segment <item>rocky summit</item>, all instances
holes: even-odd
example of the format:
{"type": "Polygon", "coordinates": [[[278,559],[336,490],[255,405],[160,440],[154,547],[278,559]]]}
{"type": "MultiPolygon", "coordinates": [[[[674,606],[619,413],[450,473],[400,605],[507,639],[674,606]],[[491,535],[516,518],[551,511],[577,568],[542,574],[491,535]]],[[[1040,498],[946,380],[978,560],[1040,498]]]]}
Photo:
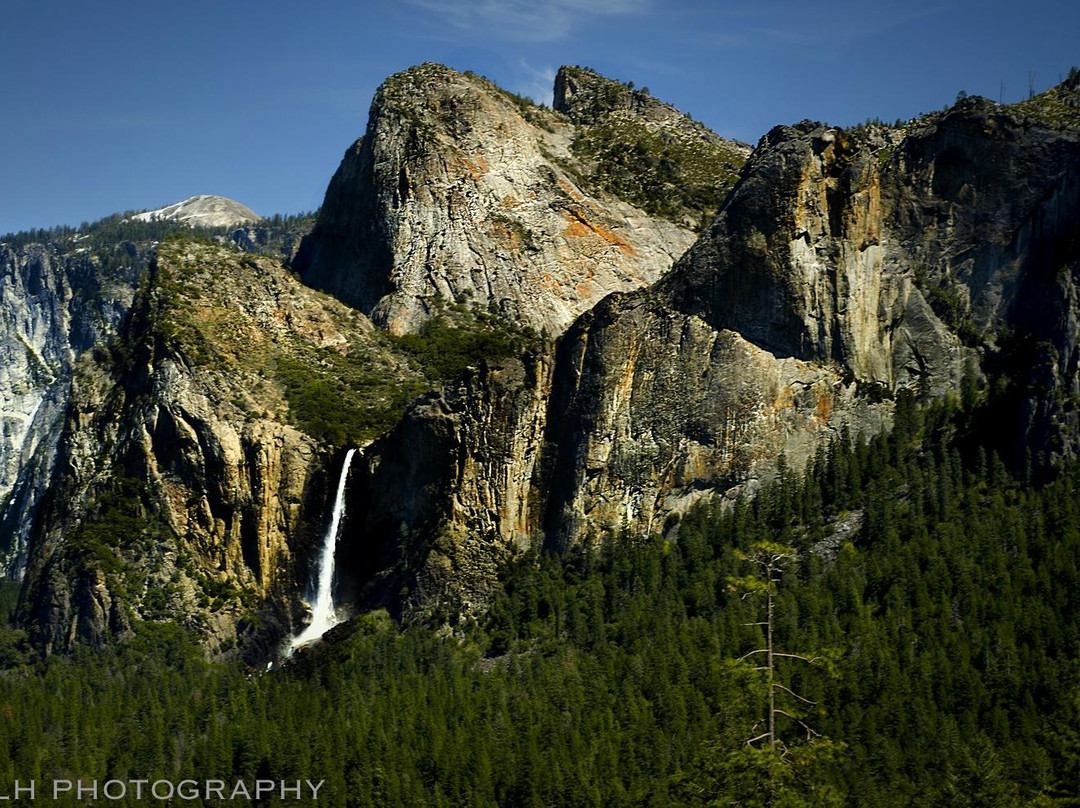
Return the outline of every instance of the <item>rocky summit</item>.
{"type": "Polygon", "coordinates": [[[146,222],[171,220],[193,227],[211,228],[226,227],[234,227],[259,221],[262,217],[238,202],[224,197],[212,195],[199,195],[158,209],[134,214],[133,220],[146,222]]]}
{"type": "MultiPolygon", "coordinates": [[[[754,148],[722,138],[650,94],[576,66],[559,70],[551,110],[505,92],[483,77],[427,63],[390,77],[375,94],[365,134],[349,147],[290,266],[257,248],[275,234],[205,241],[175,231],[158,243],[119,239],[108,261],[69,240],[63,249],[29,243],[0,246],[4,442],[0,447],[4,574],[23,579],[18,618],[41,648],[55,652],[125,634],[139,621],[180,620],[214,653],[265,661],[298,624],[305,586],[346,449],[359,448],[342,501],[339,592],[356,612],[383,605],[396,615],[456,626],[491,602],[506,562],[541,547],[560,553],[664,533],[697,502],[751,495],[782,466],[799,471],[836,441],[872,437],[890,428],[899,401],[980,400],[994,417],[993,450],[1008,463],[1039,472],[1074,454],[1080,437],[1080,241],[1080,81],[1076,77],[1017,106],[973,98],[897,127],[875,124],[843,129],[811,121],[773,128],[754,148]]],[[[146,227],[167,217],[189,223],[220,205],[199,197],[137,218],[146,227]]]]}
{"type": "MultiPolygon", "coordinates": [[[[375,95],[366,134],[350,148],[329,187],[316,225],[295,262],[305,281],[360,309],[395,334],[418,330],[442,301],[464,303],[495,312],[506,321],[556,335],[610,292],[641,288],[660,278],[692,243],[700,220],[676,210],[668,217],[660,207],[665,188],[640,184],[653,169],[648,151],[638,140],[651,136],[644,118],[599,105],[592,121],[623,122],[600,133],[599,124],[579,125],[573,117],[507,93],[482,77],[427,63],[389,78],[375,95]],[[639,154],[616,171],[625,180],[618,186],[608,182],[612,167],[596,154],[599,149],[639,154]]],[[[708,133],[722,157],[688,151],[679,159],[711,175],[713,185],[729,186],[746,155],[742,149],[708,133]]],[[[704,134],[671,108],[669,118],[704,134]]]]}

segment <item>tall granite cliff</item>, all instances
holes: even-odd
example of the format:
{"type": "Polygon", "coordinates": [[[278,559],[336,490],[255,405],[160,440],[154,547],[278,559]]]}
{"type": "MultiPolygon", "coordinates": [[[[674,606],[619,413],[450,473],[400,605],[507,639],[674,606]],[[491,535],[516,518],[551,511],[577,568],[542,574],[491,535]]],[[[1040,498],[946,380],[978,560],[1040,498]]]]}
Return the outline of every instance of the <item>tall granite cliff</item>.
{"type": "MultiPolygon", "coordinates": [[[[1075,116],[1076,80],[1031,103],[1007,109],[976,98],[898,129],[876,126],[844,130],[809,122],[775,129],[762,139],[713,225],[663,279],[644,291],[612,295],[576,320],[552,352],[511,367],[491,365],[411,409],[400,426],[369,449],[359,537],[395,551],[368,550],[407,578],[400,606],[453,614],[482,599],[492,584],[490,560],[539,543],[562,551],[597,536],[661,531],[666,517],[705,496],[744,489],[772,473],[781,453],[797,468],[821,445],[842,433],[868,436],[889,425],[894,396],[905,388],[920,396],[955,395],[965,375],[985,389],[1004,456],[1017,463],[1025,449],[1048,461],[1076,447],[1078,375],[1076,285],[1080,259],[1080,133],[1075,116]],[[422,479],[422,487],[397,484],[422,479]]],[[[370,591],[383,598],[389,574],[384,570],[368,577],[370,591]]]]}
{"type": "MultiPolygon", "coordinates": [[[[508,94],[481,77],[427,64],[390,77],[375,95],[366,135],[351,147],[330,184],[317,223],[294,263],[306,281],[371,314],[374,321],[396,333],[416,331],[431,314],[437,299],[474,304],[496,312],[509,322],[556,334],[608,293],[643,287],[660,277],[694,240],[694,232],[603,189],[590,180],[593,160],[574,148],[583,133],[564,116],[508,94]]],[[[713,168],[713,186],[729,182],[746,155],[737,146],[717,157],[724,141],[710,133],[713,152],[697,157],[701,173],[713,168]]],[[[626,172],[627,176],[649,170],[647,154],[626,172]]],[[[628,150],[633,146],[610,132],[605,143],[628,150]]]]}
{"type": "Polygon", "coordinates": [[[247,239],[247,230],[227,235],[224,226],[209,227],[223,211],[248,211],[242,205],[220,197],[204,196],[168,208],[179,216],[116,214],[78,228],[60,227],[5,236],[0,246],[0,441],[0,579],[20,579],[26,563],[27,543],[33,532],[40,500],[48,487],[70,397],[74,370],[80,357],[93,348],[105,346],[120,334],[132,305],[138,279],[149,265],[158,242],[170,234],[198,227],[202,234],[226,242],[244,243],[252,251],[287,250],[294,229],[304,225],[304,217],[277,217],[254,229],[259,243],[247,239]]]}
{"type": "Polygon", "coordinates": [[[322,530],[335,457],[329,440],[361,441],[416,372],[381,347],[366,317],[300,284],[278,261],[179,236],[160,245],[119,341],[83,356],[77,364],[56,467],[34,532],[20,614],[45,650],[67,650],[76,642],[101,643],[111,634],[124,633],[134,620],[176,619],[203,638],[210,650],[224,653],[233,648],[238,634],[258,653],[273,653],[267,643],[289,628],[307,577],[307,560],[322,530]]]}

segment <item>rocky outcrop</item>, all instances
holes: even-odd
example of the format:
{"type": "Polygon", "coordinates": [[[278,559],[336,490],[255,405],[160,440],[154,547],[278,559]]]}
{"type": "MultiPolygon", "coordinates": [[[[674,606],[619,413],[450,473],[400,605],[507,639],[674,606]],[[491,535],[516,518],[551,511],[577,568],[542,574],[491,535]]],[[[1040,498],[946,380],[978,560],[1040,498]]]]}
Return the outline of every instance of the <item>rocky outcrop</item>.
{"type": "MultiPolygon", "coordinates": [[[[20,578],[26,562],[27,543],[34,530],[38,505],[49,483],[69,401],[74,369],[80,357],[93,348],[104,348],[121,331],[130,310],[138,278],[145,271],[159,241],[173,232],[187,230],[183,217],[163,217],[145,221],[113,215],[78,231],[67,227],[11,235],[0,247],[0,498],[0,577],[20,578]]],[[[248,249],[289,253],[310,226],[311,216],[276,217],[249,231],[238,231],[227,238],[248,249]]],[[[219,213],[227,199],[195,198],[181,213],[219,213]]]]}
{"type": "Polygon", "coordinates": [[[647,88],[635,89],[633,84],[625,84],[605,77],[588,68],[573,66],[562,66],[557,73],[554,88],[553,109],[565,115],[575,124],[582,126],[594,126],[613,116],[627,114],[646,123],[678,130],[687,135],[720,146],[738,149],[748,156],[751,146],[724,139],[700,123],[689,118],[674,107],[651,95],[647,88]]]}
{"type": "MultiPolygon", "coordinates": [[[[901,387],[938,397],[958,389],[967,359],[988,370],[1003,330],[1030,331],[1030,307],[1053,298],[1057,315],[1045,327],[1066,357],[1077,336],[1073,299],[1060,285],[1077,259],[1075,226],[1080,217],[1078,133],[1038,126],[1012,112],[972,102],[899,133],[879,130],[844,131],[809,123],[774,130],[763,140],[715,224],[669,274],[647,293],[609,300],[570,329],[560,348],[552,410],[563,413],[549,443],[553,461],[545,532],[561,546],[579,541],[588,526],[626,524],[636,531],[656,530],[665,512],[702,489],[720,489],[762,475],[782,451],[796,465],[812,455],[815,445],[846,427],[852,435],[871,434],[888,423],[889,397],[901,387]],[[964,290],[954,311],[935,303],[953,289],[964,290]],[[975,336],[962,327],[974,322],[975,336]]],[[[1059,364],[1063,384],[1074,389],[1076,366],[1070,358],[1059,364]]]]}
{"type": "Polygon", "coordinates": [[[546,394],[551,386],[550,344],[514,358],[485,362],[468,370],[460,381],[416,400],[399,427],[366,449],[363,466],[354,472],[350,515],[342,540],[344,577],[355,583],[350,595],[368,605],[378,603],[416,614],[448,616],[474,612],[483,606],[497,585],[497,576],[504,562],[534,543],[535,484],[548,412],[546,394]]]}
{"type": "Polygon", "coordinates": [[[581,162],[581,172],[587,187],[611,194],[650,213],[700,231],[713,220],[752,149],[748,144],[723,138],[642,89],[608,79],[587,68],[563,66],[555,78],[554,107],[577,125],[571,151],[581,162]]]}
{"type": "Polygon", "coordinates": [[[225,237],[217,237],[221,243],[233,243],[245,251],[278,257],[288,264],[295,258],[303,237],[309,233],[314,225],[316,217],[316,213],[303,213],[287,216],[275,215],[259,223],[246,225],[236,228],[225,237]]]}
{"type": "Polygon", "coordinates": [[[790,457],[796,468],[819,447],[845,430],[854,435],[878,433],[889,421],[890,407],[858,397],[856,384],[845,383],[840,367],[770,353],[729,329],[715,329],[704,320],[643,296],[626,300],[613,299],[575,325],[560,348],[557,380],[549,409],[563,414],[550,422],[545,449],[545,477],[540,479],[546,502],[541,527],[548,546],[564,551],[580,545],[590,533],[600,539],[627,530],[636,535],[660,532],[669,513],[682,513],[701,498],[751,486],[774,473],[778,456],[790,457]]]}
{"type": "Polygon", "coordinates": [[[374,97],[367,133],[348,152],[330,184],[317,223],[295,262],[306,281],[356,306],[394,333],[416,331],[435,309],[437,299],[473,304],[500,313],[506,322],[556,334],[607,294],[646,286],[662,275],[693,241],[693,232],[608,195],[590,193],[580,177],[581,163],[570,148],[577,129],[559,115],[510,96],[482,78],[429,64],[390,77],[374,97]]]}

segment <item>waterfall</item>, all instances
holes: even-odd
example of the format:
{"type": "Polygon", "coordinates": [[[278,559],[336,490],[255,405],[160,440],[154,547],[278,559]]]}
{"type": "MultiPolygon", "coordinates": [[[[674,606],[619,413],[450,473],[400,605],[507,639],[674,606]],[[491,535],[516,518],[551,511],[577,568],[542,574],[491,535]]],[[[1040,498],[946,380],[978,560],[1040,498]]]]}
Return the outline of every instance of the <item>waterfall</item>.
{"type": "Polygon", "coordinates": [[[298,648],[318,640],[331,628],[341,622],[333,598],[333,589],[336,547],[339,536],[341,521],[345,511],[345,490],[349,469],[356,449],[349,449],[345,457],[337,486],[330,524],[325,535],[323,546],[318,558],[318,577],[316,590],[311,605],[311,621],[301,632],[289,639],[284,655],[289,656],[298,648]]]}

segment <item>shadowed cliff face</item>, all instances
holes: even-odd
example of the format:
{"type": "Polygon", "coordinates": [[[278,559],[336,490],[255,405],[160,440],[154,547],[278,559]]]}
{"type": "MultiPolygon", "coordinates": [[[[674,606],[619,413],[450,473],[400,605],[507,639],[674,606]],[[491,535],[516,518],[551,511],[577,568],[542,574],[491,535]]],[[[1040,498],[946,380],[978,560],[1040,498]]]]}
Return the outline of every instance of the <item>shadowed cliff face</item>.
{"type": "Polygon", "coordinates": [[[910,386],[920,379],[936,394],[947,390],[962,368],[962,347],[957,337],[933,313],[916,283],[910,235],[893,232],[890,219],[896,199],[883,192],[883,182],[895,181],[883,155],[894,148],[899,134],[886,130],[847,132],[807,122],[794,127],[780,127],[767,134],[722,214],[658,292],[680,311],[697,314],[715,327],[730,329],[773,354],[841,365],[857,378],[895,386],[910,386]]]}
{"type": "MultiPolygon", "coordinates": [[[[799,466],[819,443],[846,426],[853,435],[874,433],[887,423],[889,405],[857,391],[911,389],[934,397],[958,390],[967,357],[993,374],[1004,331],[1054,344],[1053,388],[1076,389],[1075,232],[1080,216],[1080,140],[1076,132],[1038,125],[1012,112],[973,101],[905,132],[836,130],[810,123],[774,130],[764,139],[714,225],[664,279],[648,291],[622,299],[610,299],[576,323],[561,343],[552,408],[563,412],[549,443],[554,466],[545,528],[562,545],[579,540],[592,518],[612,526],[619,517],[636,530],[657,530],[664,511],[701,488],[719,488],[766,473],[780,451],[799,466]]],[[[1007,426],[1014,438],[1058,431],[1046,410],[1032,422],[1007,426]]]]}
{"type": "Polygon", "coordinates": [[[643,287],[662,275],[693,241],[693,232],[605,193],[589,191],[587,159],[570,149],[578,130],[565,117],[507,94],[480,77],[426,64],[391,77],[376,94],[366,135],[351,148],[331,182],[316,226],[295,261],[305,280],[370,314],[375,322],[396,333],[416,331],[431,314],[437,299],[474,304],[501,314],[507,322],[557,334],[608,293],[643,287]]]}

